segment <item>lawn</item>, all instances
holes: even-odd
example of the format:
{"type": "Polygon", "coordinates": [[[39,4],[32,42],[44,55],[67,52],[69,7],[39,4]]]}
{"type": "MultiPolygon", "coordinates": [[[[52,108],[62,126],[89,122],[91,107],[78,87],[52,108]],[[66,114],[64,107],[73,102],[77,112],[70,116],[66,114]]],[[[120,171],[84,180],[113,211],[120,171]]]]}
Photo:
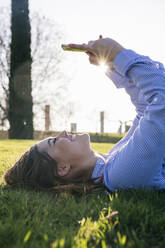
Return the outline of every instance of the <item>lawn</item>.
{"type": "MultiPolygon", "coordinates": [[[[10,189],[0,185],[0,248],[21,248],[25,247],[32,248],[42,248],[72,247],[77,248],[96,247],[100,248],[113,247],[165,248],[165,193],[160,191],[146,191],[143,189],[136,191],[132,190],[120,192],[119,191],[109,196],[106,192],[97,189],[91,193],[79,195],[74,195],[63,193],[59,194],[19,189],[10,189]],[[114,211],[118,211],[117,217],[111,219],[107,217],[114,211]]],[[[12,165],[21,154],[36,141],[0,140],[0,176],[2,176],[5,170],[12,165]]],[[[92,145],[95,150],[104,153],[108,152],[112,144],[100,144],[93,143],[92,145]]],[[[3,182],[1,177],[1,184],[3,182]]]]}

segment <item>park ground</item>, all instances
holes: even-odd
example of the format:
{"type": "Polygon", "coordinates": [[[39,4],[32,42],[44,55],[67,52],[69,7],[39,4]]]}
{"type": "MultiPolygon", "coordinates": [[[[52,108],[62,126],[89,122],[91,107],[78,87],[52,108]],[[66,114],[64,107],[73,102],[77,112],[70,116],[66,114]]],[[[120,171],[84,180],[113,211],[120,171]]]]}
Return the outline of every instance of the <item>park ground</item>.
{"type": "MultiPolygon", "coordinates": [[[[37,141],[34,140],[0,140],[0,174],[1,178],[0,193],[0,248],[21,248],[25,247],[32,248],[63,248],[68,247],[81,248],[85,248],[89,247],[94,248],[119,247],[138,248],[165,248],[165,192],[161,191],[147,191],[143,189],[137,190],[117,191],[113,194],[108,195],[105,191],[98,189],[90,193],[84,193],[80,195],[65,193],[58,194],[50,192],[40,192],[22,189],[13,189],[5,187],[2,176],[6,169],[10,167],[24,151],[37,141]],[[110,216],[115,213],[114,219],[110,216]]],[[[92,147],[96,150],[103,153],[107,153],[113,144],[105,143],[92,143],[92,147]]]]}

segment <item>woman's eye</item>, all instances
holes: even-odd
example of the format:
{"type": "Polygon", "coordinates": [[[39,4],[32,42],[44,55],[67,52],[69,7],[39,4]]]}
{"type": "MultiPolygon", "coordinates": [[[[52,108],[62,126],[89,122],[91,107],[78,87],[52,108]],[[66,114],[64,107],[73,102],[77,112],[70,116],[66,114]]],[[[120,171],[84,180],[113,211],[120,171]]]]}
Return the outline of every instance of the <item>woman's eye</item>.
{"type": "Polygon", "coordinates": [[[55,144],[56,140],[56,138],[52,138],[51,141],[52,144],[55,144]]]}
{"type": "Polygon", "coordinates": [[[55,144],[56,140],[56,138],[49,138],[48,140],[48,144],[51,145],[51,144],[55,144]]]}

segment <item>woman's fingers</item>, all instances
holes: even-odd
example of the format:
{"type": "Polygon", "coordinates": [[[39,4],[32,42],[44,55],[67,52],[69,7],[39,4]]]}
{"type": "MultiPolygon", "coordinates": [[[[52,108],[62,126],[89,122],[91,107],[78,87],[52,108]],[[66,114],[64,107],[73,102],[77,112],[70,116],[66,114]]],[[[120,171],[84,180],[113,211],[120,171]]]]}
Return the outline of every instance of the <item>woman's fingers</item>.
{"type": "Polygon", "coordinates": [[[88,54],[89,56],[89,62],[94,65],[99,65],[99,64],[98,60],[96,56],[92,54],[88,54]]]}
{"type": "Polygon", "coordinates": [[[89,62],[92,64],[97,65],[99,64],[93,48],[92,47],[92,46],[94,42],[95,41],[92,41],[88,42],[88,44],[68,44],[69,47],[73,49],[76,49],[81,50],[86,52],[86,53],[89,57],[89,62]]]}
{"type": "Polygon", "coordinates": [[[72,44],[68,44],[69,47],[74,49],[78,49],[84,51],[94,54],[94,50],[91,45],[91,43],[89,44],[90,43],[86,44],[74,44],[70,43],[72,44]]]}
{"type": "Polygon", "coordinates": [[[89,51],[87,49],[87,45],[85,44],[68,44],[68,46],[74,49],[84,50],[89,51]]]}
{"type": "MultiPolygon", "coordinates": [[[[89,55],[92,54],[96,56],[97,55],[97,51],[95,51],[95,44],[96,40],[92,40],[87,43],[89,44],[84,43],[82,44],[78,44],[72,43],[68,44],[69,47],[73,49],[79,49],[77,50],[87,51],[85,52],[89,55]]],[[[101,39],[104,37],[101,35],[99,35],[99,39],[101,39]]]]}
{"type": "Polygon", "coordinates": [[[86,50],[85,49],[85,44],[68,44],[68,46],[74,49],[86,50]]]}
{"type": "Polygon", "coordinates": [[[96,43],[101,39],[103,39],[103,36],[101,35],[100,34],[98,40],[92,40],[88,42],[88,44],[85,43],[81,44],[76,44],[70,43],[68,46],[73,49],[78,49],[84,51],[86,51],[86,53],[89,57],[89,62],[94,65],[99,65],[100,52],[96,43]]]}

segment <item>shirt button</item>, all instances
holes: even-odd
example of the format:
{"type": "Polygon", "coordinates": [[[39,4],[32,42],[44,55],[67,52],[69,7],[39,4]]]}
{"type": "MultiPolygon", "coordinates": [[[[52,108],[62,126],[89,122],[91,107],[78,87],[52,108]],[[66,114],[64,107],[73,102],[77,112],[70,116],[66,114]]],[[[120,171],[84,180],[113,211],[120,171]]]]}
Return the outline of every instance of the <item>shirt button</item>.
{"type": "Polygon", "coordinates": [[[160,64],[156,63],[156,68],[159,69],[159,65],[160,64]]]}

